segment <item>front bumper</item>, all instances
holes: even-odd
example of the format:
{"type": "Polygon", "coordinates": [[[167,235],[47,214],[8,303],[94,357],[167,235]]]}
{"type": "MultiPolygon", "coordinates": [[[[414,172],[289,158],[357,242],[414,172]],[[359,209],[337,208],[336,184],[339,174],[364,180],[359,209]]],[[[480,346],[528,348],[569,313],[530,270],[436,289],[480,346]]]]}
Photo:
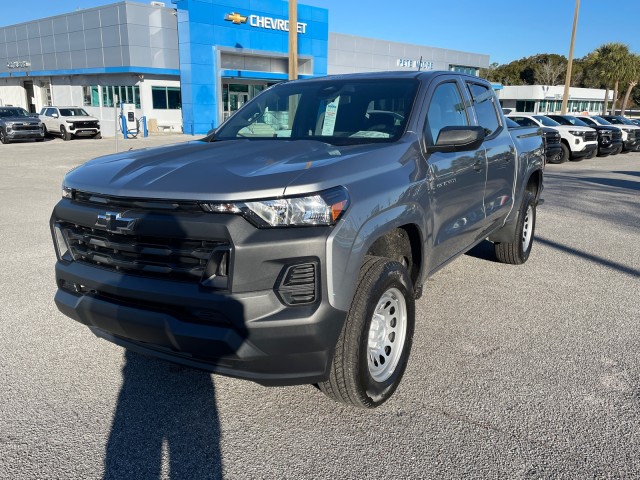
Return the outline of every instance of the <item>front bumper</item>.
{"type": "Polygon", "coordinates": [[[597,143],[594,143],[590,144],[585,144],[583,149],[579,151],[572,151],[571,155],[572,155],[573,158],[582,158],[589,155],[595,151],[596,151],[598,147],[597,143]]]}
{"type": "Polygon", "coordinates": [[[598,155],[603,156],[608,155],[617,151],[622,145],[622,140],[616,140],[610,142],[606,144],[599,143],[598,148],[598,155]]]}
{"type": "Polygon", "coordinates": [[[12,129],[6,131],[6,135],[8,139],[12,141],[21,140],[37,139],[41,139],[45,137],[44,133],[41,129],[39,130],[16,130],[12,129]]]}
{"type": "MultiPolygon", "coordinates": [[[[283,385],[315,383],[326,378],[337,340],[347,312],[337,310],[329,304],[324,273],[326,240],[331,229],[322,227],[258,230],[240,216],[191,212],[187,214],[153,214],[128,209],[126,215],[138,218],[136,230],[145,237],[227,238],[232,252],[228,275],[229,281],[224,287],[192,281],[128,272],[80,260],[58,260],[55,271],[58,288],[54,301],[62,313],[87,326],[98,336],[130,349],[185,365],[225,375],[248,379],[267,385],[283,385]],[[316,294],[314,302],[290,305],[281,290],[284,272],[298,264],[316,265],[316,294]]],[[[101,209],[63,199],[56,207],[51,220],[52,226],[69,221],[93,227],[101,209]]]]}
{"type": "Polygon", "coordinates": [[[552,162],[560,155],[562,155],[563,150],[560,144],[555,144],[551,145],[546,145],[545,150],[545,155],[547,163],[552,162]]]}

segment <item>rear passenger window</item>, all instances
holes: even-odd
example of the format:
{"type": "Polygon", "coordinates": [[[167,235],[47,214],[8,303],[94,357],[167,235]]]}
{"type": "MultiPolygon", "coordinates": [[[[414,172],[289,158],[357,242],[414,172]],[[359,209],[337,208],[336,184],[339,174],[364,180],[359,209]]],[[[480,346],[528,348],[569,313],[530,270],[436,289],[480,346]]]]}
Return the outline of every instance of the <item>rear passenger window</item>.
{"type": "Polygon", "coordinates": [[[483,127],[485,132],[485,136],[489,137],[500,128],[500,123],[494,101],[494,95],[492,90],[482,85],[472,83],[468,83],[469,90],[470,90],[479,125],[483,127]]]}
{"type": "Polygon", "coordinates": [[[437,141],[438,135],[442,128],[448,126],[468,126],[469,122],[466,113],[462,97],[456,83],[452,82],[448,83],[444,83],[436,87],[427,114],[426,133],[430,133],[433,145],[437,141]]]}

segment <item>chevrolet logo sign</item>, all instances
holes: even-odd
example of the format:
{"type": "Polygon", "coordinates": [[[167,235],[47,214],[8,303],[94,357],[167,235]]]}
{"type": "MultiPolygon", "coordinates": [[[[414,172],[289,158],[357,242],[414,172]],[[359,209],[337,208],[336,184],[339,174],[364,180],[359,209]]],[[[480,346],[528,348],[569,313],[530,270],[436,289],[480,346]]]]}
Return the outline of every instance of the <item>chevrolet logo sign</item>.
{"type": "Polygon", "coordinates": [[[122,213],[110,212],[106,212],[103,214],[98,214],[95,226],[106,229],[108,232],[120,234],[132,233],[135,225],[138,219],[122,217],[122,213]]]}
{"type": "Polygon", "coordinates": [[[234,24],[239,24],[248,22],[247,21],[247,17],[235,12],[231,12],[233,13],[227,14],[225,15],[224,20],[226,21],[230,21],[234,24]]]}

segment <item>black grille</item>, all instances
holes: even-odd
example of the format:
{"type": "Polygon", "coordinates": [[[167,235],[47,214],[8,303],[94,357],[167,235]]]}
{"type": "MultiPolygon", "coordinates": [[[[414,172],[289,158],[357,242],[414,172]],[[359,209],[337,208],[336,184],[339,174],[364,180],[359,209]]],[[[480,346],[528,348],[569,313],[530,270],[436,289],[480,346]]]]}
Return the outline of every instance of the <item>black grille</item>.
{"type": "Polygon", "coordinates": [[[551,145],[560,144],[561,142],[561,137],[559,134],[555,133],[545,133],[544,136],[545,142],[546,140],[547,145],[551,145]]]}
{"type": "Polygon", "coordinates": [[[97,128],[98,126],[98,121],[77,121],[73,123],[76,128],[97,128]]]}
{"type": "Polygon", "coordinates": [[[304,263],[288,267],[285,271],[279,285],[278,292],[282,300],[289,305],[296,305],[309,304],[315,302],[317,297],[316,278],[316,272],[317,268],[316,263],[304,263]]]}
{"type": "Polygon", "coordinates": [[[586,132],[584,137],[586,141],[595,141],[598,139],[598,135],[596,131],[592,131],[594,132],[586,132]]]}
{"type": "Polygon", "coordinates": [[[620,130],[616,130],[612,132],[612,136],[613,140],[621,140],[622,138],[622,133],[620,130]]]}
{"type": "Polygon", "coordinates": [[[209,259],[214,249],[228,246],[227,242],[135,236],[115,234],[67,223],[60,223],[61,227],[74,260],[116,271],[124,271],[144,276],[168,278],[179,280],[196,282],[201,280],[209,259]]]}
{"type": "Polygon", "coordinates": [[[18,131],[40,131],[40,127],[38,124],[20,125],[15,125],[15,123],[12,127],[13,130],[18,131]]]}
{"type": "Polygon", "coordinates": [[[142,209],[146,211],[151,210],[188,211],[202,212],[201,208],[197,202],[181,201],[127,198],[125,197],[112,197],[84,192],[75,191],[73,199],[78,202],[105,207],[105,206],[122,208],[123,209],[142,209]]]}

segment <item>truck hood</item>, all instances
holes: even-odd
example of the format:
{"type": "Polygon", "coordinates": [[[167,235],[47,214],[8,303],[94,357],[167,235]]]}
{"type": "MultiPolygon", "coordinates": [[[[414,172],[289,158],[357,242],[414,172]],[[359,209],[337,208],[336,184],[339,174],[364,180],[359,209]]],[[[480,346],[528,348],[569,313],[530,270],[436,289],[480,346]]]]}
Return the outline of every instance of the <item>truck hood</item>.
{"type": "Polygon", "coordinates": [[[38,125],[42,122],[37,118],[33,117],[4,117],[0,120],[6,123],[15,123],[34,124],[38,125]]]}
{"type": "MultiPolygon", "coordinates": [[[[382,148],[388,148],[389,144],[373,144],[342,146],[338,147],[318,141],[308,140],[287,141],[281,140],[233,140],[209,143],[197,141],[174,145],[126,152],[97,158],[86,163],[67,174],[64,181],[66,187],[82,191],[122,197],[182,200],[220,200],[231,201],[279,197],[285,194],[287,187],[293,184],[299,189],[305,189],[300,182],[294,182],[300,177],[311,177],[305,183],[321,186],[310,172],[319,168],[322,177],[332,178],[334,182],[336,177],[334,165],[340,163],[339,170],[342,174],[342,165],[349,160],[382,148]],[[334,175],[325,175],[329,168],[334,175]]],[[[353,166],[344,170],[353,170],[353,166]]]]}

